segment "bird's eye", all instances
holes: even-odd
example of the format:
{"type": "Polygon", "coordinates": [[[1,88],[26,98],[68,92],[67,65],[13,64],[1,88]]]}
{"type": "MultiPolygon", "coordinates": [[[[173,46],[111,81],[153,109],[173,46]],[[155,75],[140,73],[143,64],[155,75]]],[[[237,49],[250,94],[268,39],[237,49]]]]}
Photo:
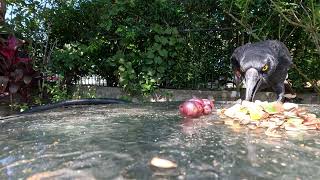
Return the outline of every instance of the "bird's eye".
{"type": "Polygon", "coordinates": [[[264,72],[268,70],[269,68],[269,66],[267,64],[263,66],[262,71],[264,72]]]}

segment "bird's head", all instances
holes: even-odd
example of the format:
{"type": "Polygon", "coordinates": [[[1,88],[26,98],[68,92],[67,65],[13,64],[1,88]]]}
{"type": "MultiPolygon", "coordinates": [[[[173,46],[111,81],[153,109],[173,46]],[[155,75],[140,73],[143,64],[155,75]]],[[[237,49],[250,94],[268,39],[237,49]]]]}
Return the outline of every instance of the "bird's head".
{"type": "Polygon", "coordinates": [[[244,54],[244,56],[239,60],[241,61],[233,61],[231,58],[234,72],[235,70],[236,80],[243,78],[245,79],[246,89],[246,95],[245,99],[249,101],[252,101],[261,84],[263,83],[267,83],[268,85],[268,80],[271,75],[275,70],[277,66],[277,62],[275,61],[274,57],[268,54],[261,55],[253,52],[249,52],[248,54],[244,54]]]}

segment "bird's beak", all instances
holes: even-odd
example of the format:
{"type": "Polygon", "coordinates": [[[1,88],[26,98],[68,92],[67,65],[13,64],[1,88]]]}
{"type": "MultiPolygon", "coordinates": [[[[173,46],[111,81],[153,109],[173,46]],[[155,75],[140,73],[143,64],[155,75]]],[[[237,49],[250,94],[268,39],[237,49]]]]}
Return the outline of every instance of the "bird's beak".
{"type": "Polygon", "coordinates": [[[246,98],[244,98],[248,101],[253,101],[253,99],[261,84],[262,80],[261,76],[257,70],[253,68],[251,68],[247,70],[245,74],[246,90],[246,98]]]}

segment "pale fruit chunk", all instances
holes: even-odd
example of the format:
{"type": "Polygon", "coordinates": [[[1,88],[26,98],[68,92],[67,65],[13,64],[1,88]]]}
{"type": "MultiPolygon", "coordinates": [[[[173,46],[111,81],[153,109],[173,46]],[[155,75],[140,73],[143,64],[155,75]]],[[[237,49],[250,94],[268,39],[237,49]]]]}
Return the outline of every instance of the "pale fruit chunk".
{"type": "Polygon", "coordinates": [[[245,124],[245,125],[250,123],[251,121],[251,119],[249,115],[242,113],[243,114],[239,114],[238,119],[240,120],[240,124],[245,124]]]}
{"type": "Polygon", "coordinates": [[[266,135],[271,137],[280,138],[282,137],[276,129],[277,129],[277,126],[270,126],[272,127],[268,127],[268,128],[265,132],[266,135]]]}
{"type": "Polygon", "coordinates": [[[248,107],[250,118],[253,120],[259,120],[265,118],[267,115],[266,114],[260,106],[253,106],[249,108],[248,107]]]}
{"type": "Polygon", "coordinates": [[[225,115],[231,118],[236,118],[238,113],[239,113],[240,109],[241,109],[241,105],[239,104],[235,104],[235,105],[229,108],[224,111],[224,115],[225,115]]]}
{"type": "Polygon", "coordinates": [[[298,104],[292,103],[284,103],[283,106],[284,110],[287,111],[294,109],[298,109],[298,104]]]}
{"type": "Polygon", "coordinates": [[[249,114],[251,119],[254,120],[259,120],[263,118],[264,116],[265,118],[265,112],[263,112],[263,108],[259,105],[252,102],[247,101],[243,101],[242,104],[243,107],[239,109],[246,113],[247,111],[249,114]]]}
{"type": "Polygon", "coordinates": [[[294,118],[298,117],[296,112],[292,111],[286,111],[282,114],[287,118],[294,118]]]}
{"type": "Polygon", "coordinates": [[[317,119],[316,115],[311,113],[307,113],[307,114],[303,116],[304,119],[308,121],[312,121],[317,120],[317,119]]]}
{"type": "Polygon", "coordinates": [[[264,110],[265,111],[270,114],[274,114],[281,113],[283,110],[283,105],[281,103],[275,102],[271,102],[273,103],[266,103],[262,104],[262,106],[264,110]]]}
{"type": "Polygon", "coordinates": [[[300,118],[289,118],[287,121],[287,123],[293,124],[293,125],[297,126],[301,125],[304,120],[300,118]]]}
{"type": "Polygon", "coordinates": [[[300,131],[309,130],[316,129],[316,127],[314,126],[307,126],[300,124],[302,125],[294,125],[296,124],[286,122],[284,125],[285,130],[290,131],[300,131]]]}
{"type": "Polygon", "coordinates": [[[160,157],[155,157],[151,160],[150,164],[151,162],[151,166],[152,165],[159,168],[165,168],[167,169],[172,168],[176,168],[177,166],[177,164],[169,160],[158,158],[160,157]]]}

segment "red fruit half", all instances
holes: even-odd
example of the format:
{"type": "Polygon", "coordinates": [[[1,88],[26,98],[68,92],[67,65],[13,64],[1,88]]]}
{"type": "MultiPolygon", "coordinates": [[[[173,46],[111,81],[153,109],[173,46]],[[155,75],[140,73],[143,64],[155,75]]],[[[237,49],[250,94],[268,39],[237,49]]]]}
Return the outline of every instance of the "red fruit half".
{"type": "Polygon", "coordinates": [[[179,110],[182,116],[187,117],[194,118],[198,117],[202,115],[203,109],[201,105],[199,103],[190,101],[187,101],[183,103],[179,106],[179,110]]]}
{"type": "Polygon", "coordinates": [[[203,100],[199,98],[194,97],[191,99],[187,101],[197,102],[198,103],[203,107],[205,104],[203,100]]]}
{"type": "Polygon", "coordinates": [[[207,115],[210,114],[211,114],[212,110],[211,106],[207,104],[206,104],[203,109],[203,114],[207,115]]]}
{"type": "Polygon", "coordinates": [[[205,105],[210,105],[211,107],[212,110],[214,108],[214,104],[213,100],[206,99],[202,99],[202,101],[203,101],[205,105]]]}

